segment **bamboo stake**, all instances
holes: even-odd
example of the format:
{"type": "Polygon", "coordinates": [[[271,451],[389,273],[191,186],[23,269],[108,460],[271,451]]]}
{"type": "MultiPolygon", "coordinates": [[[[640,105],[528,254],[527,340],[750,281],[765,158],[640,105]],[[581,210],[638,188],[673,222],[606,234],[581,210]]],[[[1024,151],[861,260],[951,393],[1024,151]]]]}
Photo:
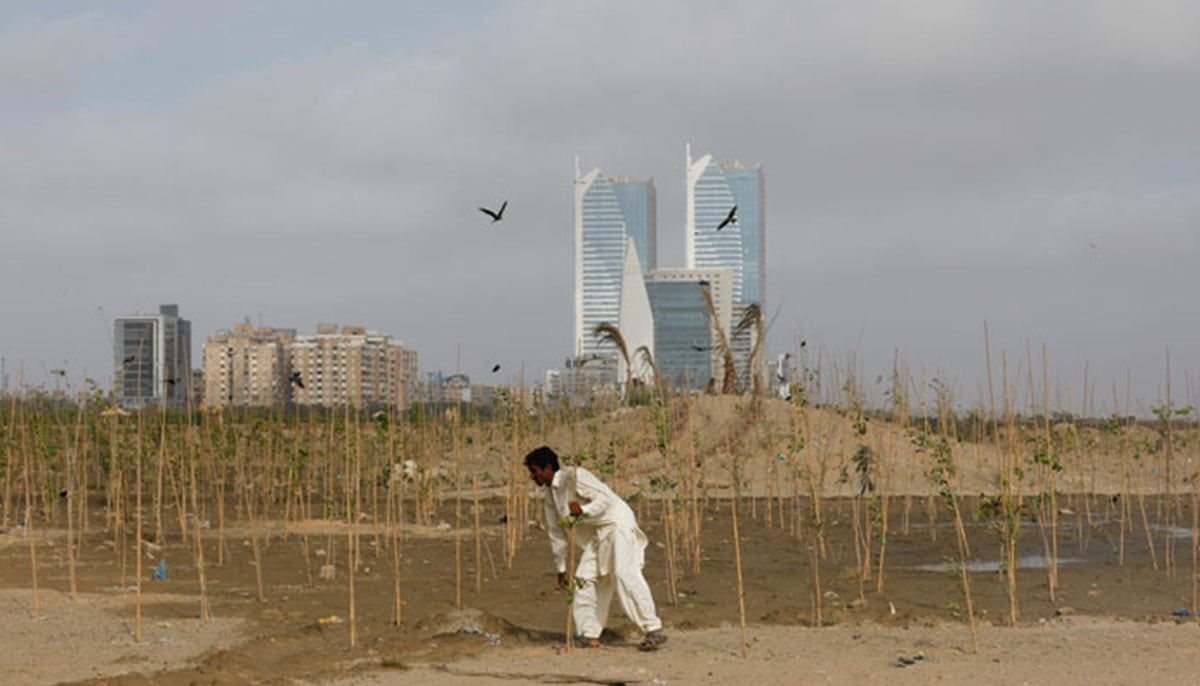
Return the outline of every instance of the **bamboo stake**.
{"type": "Polygon", "coordinates": [[[472,482],[472,496],[474,515],[474,543],[475,547],[474,551],[475,567],[475,589],[477,593],[482,592],[482,571],[483,567],[482,550],[481,515],[480,508],[478,484],[478,472],[473,469],[471,478],[472,482]]]}
{"type": "Polygon", "coordinates": [[[733,467],[733,482],[734,492],[731,501],[731,512],[737,585],[737,593],[739,612],[739,618],[741,630],[741,656],[746,659],[748,652],[748,644],[744,584],[738,514],[738,499],[739,495],[738,480],[737,458],[731,455],[733,467]]]}
{"type": "Polygon", "coordinates": [[[28,541],[33,597],[33,619],[40,619],[40,595],[38,582],[36,549],[34,531],[34,523],[32,503],[32,491],[33,485],[30,478],[30,455],[32,451],[28,444],[28,433],[23,421],[21,427],[23,445],[23,485],[25,504],[25,535],[28,541]]]}
{"type": "Polygon", "coordinates": [[[142,507],[143,501],[142,448],[140,438],[140,424],[141,414],[139,410],[139,433],[135,453],[136,467],[135,471],[136,487],[135,514],[135,580],[136,588],[135,611],[135,642],[142,643],[142,583],[143,572],[142,549],[143,527],[142,507]]]}
{"type": "MultiPolygon", "coordinates": [[[[207,583],[202,534],[200,510],[198,508],[198,492],[196,462],[196,441],[188,439],[189,451],[189,474],[191,502],[193,515],[194,537],[194,553],[199,585],[201,620],[208,623],[212,619],[207,592],[207,583]]],[[[188,434],[192,432],[191,420],[189,412],[188,434]]]]}
{"type": "Polygon", "coordinates": [[[463,565],[462,552],[462,517],[461,448],[460,441],[461,426],[456,412],[453,418],[452,432],[454,462],[455,514],[454,539],[455,559],[455,605],[457,609],[462,609],[463,605],[462,580],[463,565]]]}

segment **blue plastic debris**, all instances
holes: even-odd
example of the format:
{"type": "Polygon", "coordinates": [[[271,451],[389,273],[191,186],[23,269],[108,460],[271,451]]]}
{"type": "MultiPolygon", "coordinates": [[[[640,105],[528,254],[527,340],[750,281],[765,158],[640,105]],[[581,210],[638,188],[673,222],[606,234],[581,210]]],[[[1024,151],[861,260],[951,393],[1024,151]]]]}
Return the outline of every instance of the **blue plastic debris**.
{"type": "Polygon", "coordinates": [[[167,562],[165,558],[153,568],[153,575],[156,580],[166,580],[168,575],[167,570],[167,562]]]}
{"type": "Polygon", "coordinates": [[[1191,616],[1190,610],[1183,608],[1175,608],[1172,613],[1174,616],[1181,617],[1187,617],[1191,616]]]}

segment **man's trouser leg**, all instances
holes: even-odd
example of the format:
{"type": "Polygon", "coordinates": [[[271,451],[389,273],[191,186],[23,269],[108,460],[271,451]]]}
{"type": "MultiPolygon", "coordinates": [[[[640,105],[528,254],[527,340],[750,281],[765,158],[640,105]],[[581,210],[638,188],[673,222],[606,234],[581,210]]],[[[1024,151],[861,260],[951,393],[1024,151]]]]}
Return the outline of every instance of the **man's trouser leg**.
{"type": "Polygon", "coordinates": [[[644,632],[656,631],[661,628],[662,624],[658,616],[650,589],[643,575],[642,569],[644,564],[644,544],[632,531],[617,531],[613,541],[613,565],[612,575],[617,596],[626,615],[644,632]]]}
{"type": "Polygon", "coordinates": [[[587,638],[599,638],[606,622],[614,589],[613,579],[611,575],[597,579],[598,567],[594,552],[586,551],[576,571],[576,579],[583,582],[581,587],[576,588],[573,596],[572,611],[577,633],[587,638]]]}

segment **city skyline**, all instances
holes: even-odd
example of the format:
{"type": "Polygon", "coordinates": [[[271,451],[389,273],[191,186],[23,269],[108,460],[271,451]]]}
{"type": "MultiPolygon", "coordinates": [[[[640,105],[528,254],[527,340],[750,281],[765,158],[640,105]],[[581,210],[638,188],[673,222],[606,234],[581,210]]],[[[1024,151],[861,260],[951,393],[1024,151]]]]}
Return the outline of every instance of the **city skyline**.
{"type": "Polygon", "coordinates": [[[336,7],[304,0],[283,8],[258,2],[190,6],[131,1],[116,3],[0,4],[0,142],[0,227],[0,357],[7,385],[83,388],[85,375],[111,385],[115,317],[179,302],[198,337],[234,322],[369,322],[422,352],[422,365],[510,383],[540,379],[572,349],[571,182],[573,157],[634,179],[656,178],[660,265],[684,265],[685,142],[720,160],[744,159],[769,175],[768,344],[773,354],[797,350],[800,339],[827,364],[855,365],[877,402],[894,359],[906,362],[915,386],[934,377],[954,388],[963,404],[978,401],[987,385],[984,322],[995,380],[1002,360],[1039,374],[1045,345],[1052,404],[1078,411],[1087,404],[1144,414],[1163,401],[1168,352],[1176,405],[1182,405],[1200,365],[1200,318],[1190,295],[1192,266],[1200,257],[1200,175],[1194,147],[1199,136],[1200,6],[1169,0],[1146,7],[1071,1],[1053,4],[756,2],[737,10],[706,3],[359,3],[336,7]],[[508,201],[503,221],[493,223],[476,209],[508,201]]]}

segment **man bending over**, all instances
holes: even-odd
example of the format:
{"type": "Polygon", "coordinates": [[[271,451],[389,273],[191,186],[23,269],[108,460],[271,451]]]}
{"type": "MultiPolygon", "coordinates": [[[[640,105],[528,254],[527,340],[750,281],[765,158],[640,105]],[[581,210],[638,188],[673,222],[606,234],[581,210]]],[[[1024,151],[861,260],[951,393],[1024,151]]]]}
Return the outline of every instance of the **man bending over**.
{"type": "Polygon", "coordinates": [[[560,467],[557,454],[545,445],[528,453],[523,461],[537,486],[549,486],[544,505],[548,532],[557,568],[559,585],[564,588],[568,585],[567,567],[568,535],[559,523],[560,518],[575,517],[575,544],[581,553],[575,573],[578,587],[574,595],[572,610],[574,622],[586,645],[599,646],[614,591],[624,612],[646,634],[638,649],[649,651],[658,649],[667,640],[648,585],[642,573],[647,538],[638,525],[633,510],[604,483],[583,467],[560,467]]]}

